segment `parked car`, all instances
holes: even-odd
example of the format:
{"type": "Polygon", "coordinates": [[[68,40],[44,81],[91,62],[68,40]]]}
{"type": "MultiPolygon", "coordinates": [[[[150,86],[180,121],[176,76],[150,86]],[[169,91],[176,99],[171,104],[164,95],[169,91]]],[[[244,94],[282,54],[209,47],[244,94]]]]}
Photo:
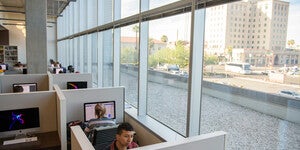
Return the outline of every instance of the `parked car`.
{"type": "Polygon", "coordinates": [[[169,65],[167,70],[170,71],[179,71],[180,69],[178,65],[169,65]]]}
{"type": "Polygon", "coordinates": [[[262,75],[268,75],[272,73],[276,73],[276,71],[274,70],[267,70],[265,71],[264,72],[263,70],[262,75]]]}
{"type": "Polygon", "coordinates": [[[288,90],[281,90],[281,92],[280,90],[278,94],[282,96],[294,98],[300,99],[300,94],[294,91],[288,90]]]}

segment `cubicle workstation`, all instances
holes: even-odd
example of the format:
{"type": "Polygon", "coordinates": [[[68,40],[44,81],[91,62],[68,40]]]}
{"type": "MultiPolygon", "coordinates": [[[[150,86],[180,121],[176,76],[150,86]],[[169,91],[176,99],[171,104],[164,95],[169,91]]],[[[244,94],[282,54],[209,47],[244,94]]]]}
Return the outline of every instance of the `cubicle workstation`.
{"type": "Polygon", "coordinates": [[[68,122],[76,120],[80,120],[84,121],[85,120],[84,115],[84,108],[86,104],[100,103],[103,102],[114,103],[115,107],[115,112],[114,117],[116,122],[123,122],[124,120],[124,102],[125,88],[123,87],[113,87],[111,88],[90,88],[86,89],[68,90],[62,90],[64,97],[65,95],[66,101],[66,107],[67,119],[66,121],[68,122]]]}
{"type": "Polygon", "coordinates": [[[60,141],[58,134],[57,123],[57,112],[56,93],[53,91],[39,91],[41,92],[23,93],[4,93],[0,94],[0,118],[1,122],[0,127],[0,149],[16,149],[21,147],[25,149],[48,149],[46,148],[60,149],[61,146],[60,141]]]}
{"type": "Polygon", "coordinates": [[[107,111],[109,113],[108,117],[114,118],[117,123],[124,121],[124,99],[125,87],[99,88],[92,88],[72,90],[61,90],[59,86],[55,84],[54,89],[57,95],[57,99],[58,127],[59,134],[61,141],[63,149],[67,147],[67,123],[73,121],[79,120],[83,122],[89,116],[94,116],[94,113],[90,110],[94,110],[94,103],[103,103],[109,107],[107,111]]]}
{"type": "MultiPolygon", "coordinates": [[[[192,150],[225,150],[225,144],[226,132],[220,131],[216,131],[216,132],[205,134],[200,135],[192,137],[185,138],[180,140],[169,142],[163,142],[155,144],[151,144],[146,146],[141,146],[137,148],[134,149],[139,150],[181,150],[185,149],[192,150]]],[[[86,149],[93,150],[98,150],[97,149],[93,147],[93,146],[86,137],[84,133],[79,126],[75,126],[71,128],[71,137],[72,150],[88,150],[86,149]]],[[[143,137],[146,138],[148,137],[143,137]]]]}
{"type": "Polygon", "coordinates": [[[55,84],[59,86],[61,90],[68,89],[73,89],[88,88],[92,88],[92,74],[88,73],[82,73],[84,74],[78,73],[74,73],[56,74],[52,74],[48,72],[49,80],[49,86],[52,87],[48,89],[52,89],[53,85],[55,84]]]}
{"type": "Polygon", "coordinates": [[[10,93],[17,92],[13,90],[15,86],[22,86],[24,91],[22,92],[44,91],[53,90],[53,85],[56,84],[61,88],[59,89],[71,89],[88,88],[92,88],[92,74],[87,74],[89,73],[83,74],[76,73],[69,74],[71,73],[63,74],[52,74],[49,72],[46,74],[25,74],[5,75],[1,75],[0,78],[0,93],[10,93]]]}
{"type": "Polygon", "coordinates": [[[13,75],[4,75],[0,76],[0,89],[1,93],[11,93],[15,92],[13,90],[15,86],[22,86],[24,90],[24,92],[43,91],[48,91],[49,89],[49,79],[47,74],[25,74],[27,75],[20,74],[17,74],[13,75]]]}

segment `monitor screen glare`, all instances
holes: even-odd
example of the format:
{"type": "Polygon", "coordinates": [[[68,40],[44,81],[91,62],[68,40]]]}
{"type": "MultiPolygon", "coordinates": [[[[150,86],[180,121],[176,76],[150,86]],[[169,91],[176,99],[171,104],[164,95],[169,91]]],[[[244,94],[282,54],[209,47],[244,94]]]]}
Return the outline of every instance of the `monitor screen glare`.
{"type": "Polygon", "coordinates": [[[39,114],[39,108],[28,108],[24,109],[20,109],[8,110],[0,111],[0,132],[10,131],[17,130],[25,129],[34,128],[40,127],[39,114]]]}
{"type": "Polygon", "coordinates": [[[105,117],[112,119],[115,119],[116,118],[115,113],[115,101],[107,101],[103,102],[96,102],[88,103],[84,103],[84,119],[85,121],[89,121],[90,119],[95,118],[95,108],[96,104],[99,104],[97,103],[104,105],[106,109],[106,112],[105,117]]]}
{"type": "Polygon", "coordinates": [[[24,92],[22,93],[37,91],[37,83],[16,83],[14,84],[13,85],[13,92],[24,92]],[[20,89],[21,86],[21,89],[24,89],[22,90],[20,90],[20,89]]]}

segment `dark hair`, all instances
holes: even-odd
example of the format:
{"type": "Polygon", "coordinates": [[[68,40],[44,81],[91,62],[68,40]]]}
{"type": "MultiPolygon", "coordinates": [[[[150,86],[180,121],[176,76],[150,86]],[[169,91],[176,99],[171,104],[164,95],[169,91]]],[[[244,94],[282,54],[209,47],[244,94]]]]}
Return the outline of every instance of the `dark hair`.
{"type": "Polygon", "coordinates": [[[125,122],[119,125],[117,130],[117,134],[120,135],[122,134],[122,130],[129,131],[134,131],[133,127],[132,126],[132,125],[127,122],[125,122]]]}

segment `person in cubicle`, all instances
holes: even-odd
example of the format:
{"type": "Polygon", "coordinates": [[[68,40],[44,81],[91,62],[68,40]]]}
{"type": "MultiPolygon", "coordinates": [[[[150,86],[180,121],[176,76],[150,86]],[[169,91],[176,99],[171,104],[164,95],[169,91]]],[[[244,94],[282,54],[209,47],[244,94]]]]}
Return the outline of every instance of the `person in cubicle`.
{"type": "Polygon", "coordinates": [[[95,118],[89,120],[86,127],[85,127],[84,131],[89,138],[91,136],[90,133],[94,128],[102,126],[112,126],[116,124],[113,120],[108,118],[104,116],[106,112],[106,109],[104,105],[100,104],[96,104],[94,110],[95,108],[95,118]]]}
{"type": "Polygon", "coordinates": [[[119,125],[117,130],[116,139],[109,145],[102,150],[125,150],[135,148],[139,147],[138,146],[138,144],[134,142],[133,143],[133,138],[135,134],[135,132],[133,128],[130,123],[125,122],[119,125]]]}

